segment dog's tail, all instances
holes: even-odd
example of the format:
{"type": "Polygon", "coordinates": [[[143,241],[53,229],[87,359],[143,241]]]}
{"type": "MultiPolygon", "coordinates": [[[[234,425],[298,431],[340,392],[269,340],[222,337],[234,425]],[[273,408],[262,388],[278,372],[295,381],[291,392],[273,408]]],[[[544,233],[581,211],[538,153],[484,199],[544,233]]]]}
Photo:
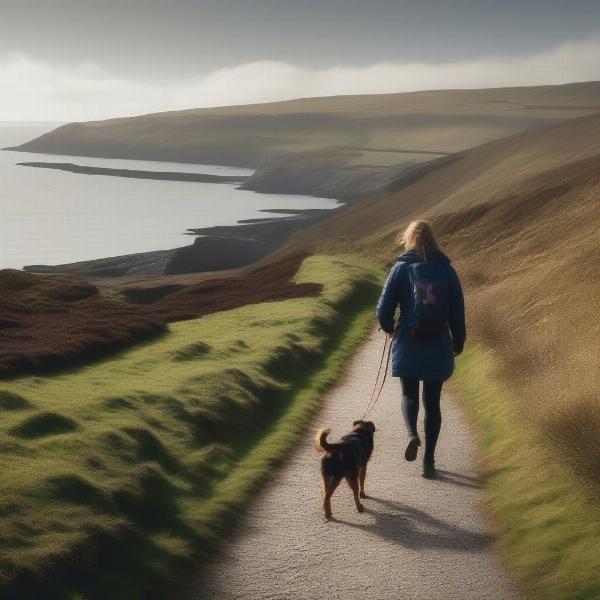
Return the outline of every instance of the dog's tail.
{"type": "Polygon", "coordinates": [[[326,452],[331,448],[330,444],[326,441],[327,435],[332,431],[328,428],[324,428],[319,430],[316,434],[315,439],[315,446],[318,452],[326,452]]]}

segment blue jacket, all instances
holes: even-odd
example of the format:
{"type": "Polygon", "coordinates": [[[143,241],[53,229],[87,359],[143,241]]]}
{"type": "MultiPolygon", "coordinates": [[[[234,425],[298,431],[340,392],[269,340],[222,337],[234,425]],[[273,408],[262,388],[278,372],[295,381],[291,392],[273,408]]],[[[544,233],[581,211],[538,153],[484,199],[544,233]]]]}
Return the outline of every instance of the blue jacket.
{"type": "Polygon", "coordinates": [[[377,305],[377,317],[381,327],[386,332],[390,332],[394,329],[396,308],[400,307],[400,317],[397,325],[392,348],[392,376],[418,379],[428,381],[442,381],[449,378],[454,368],[454,349],[458,354],[462,351],[466,335],[463,293],[458,277],[448,258],[441,252],[428,253],[428,262],[434,263],[442,276],[446,275],[448,282],[448,327],[440,337],[432,339],[418,339],[409,335],[406,320],[413,312],[414,299],[409,280],[408,265],[423,261],[417,251],[409,251],[400,256],[390,272],[377,305]]]}

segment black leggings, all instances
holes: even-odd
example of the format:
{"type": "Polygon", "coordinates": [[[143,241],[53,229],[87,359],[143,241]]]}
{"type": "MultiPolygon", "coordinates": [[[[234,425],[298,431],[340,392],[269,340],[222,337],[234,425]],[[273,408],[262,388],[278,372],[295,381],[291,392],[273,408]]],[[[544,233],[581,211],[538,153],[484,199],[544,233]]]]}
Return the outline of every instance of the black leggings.
{"type": "MultiPolygon", "coordinates": [[[[424,462],[433,464],[435,450],[442,422],[440,406],[440,398],[443,381],[423,381],[423,402],[425,410],[424,426],[425,430],[425,445],[424,462]]],[[[417,421],[419,409],[419,380],[411,378],[400,378],[402,389],[402,402],[401,407],[406,427],[410,435],[417,436],[417,421]]]]}

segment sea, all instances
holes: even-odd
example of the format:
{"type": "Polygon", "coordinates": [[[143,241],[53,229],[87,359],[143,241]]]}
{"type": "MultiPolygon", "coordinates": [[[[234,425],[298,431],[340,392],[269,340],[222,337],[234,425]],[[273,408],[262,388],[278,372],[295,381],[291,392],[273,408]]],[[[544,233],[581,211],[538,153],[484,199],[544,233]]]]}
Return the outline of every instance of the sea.
{"type": "MultiPolygon", "coordinates": [[[[187,229],[222,225],[236,225],[240,220],[282,216],[268,209],[330,209],[340,206],[336,200],[296,195],[264,194],[238,189],[236,184],[165,181],[81,174],[49,169],[18,166],[19,161],[68,162],[80,165],[143,170],[187,172],[223,175],[250,175],[253,170],[213,165],[198,165],[136,160],[107,159],[0,151],[0,268],[21,268],[26,265],[44,264],[51,265],[185,246],[192,242],[187,229]]],[[[55,123],[0,123],[0,148],[18,145],[49,131],[59,125],[55,123]]]]}

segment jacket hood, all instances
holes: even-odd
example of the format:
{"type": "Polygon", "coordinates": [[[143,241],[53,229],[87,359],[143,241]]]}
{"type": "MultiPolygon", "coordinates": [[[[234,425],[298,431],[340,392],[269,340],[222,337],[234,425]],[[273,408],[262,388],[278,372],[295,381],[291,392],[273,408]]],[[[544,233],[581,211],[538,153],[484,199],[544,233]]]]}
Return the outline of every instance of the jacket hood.
{"type": "MultiPolygon", "coordinates": [[[[398,261],[409,263],[423,262],[423,259],[420,254],[417,250],[411,250],[406,252],[405,252],[398,257],[398,261]]],[[[444,253],[440,251],[434,251],[427,254],[427,261],[437,263],[450,264],[451,260],[444,253]]]]}

